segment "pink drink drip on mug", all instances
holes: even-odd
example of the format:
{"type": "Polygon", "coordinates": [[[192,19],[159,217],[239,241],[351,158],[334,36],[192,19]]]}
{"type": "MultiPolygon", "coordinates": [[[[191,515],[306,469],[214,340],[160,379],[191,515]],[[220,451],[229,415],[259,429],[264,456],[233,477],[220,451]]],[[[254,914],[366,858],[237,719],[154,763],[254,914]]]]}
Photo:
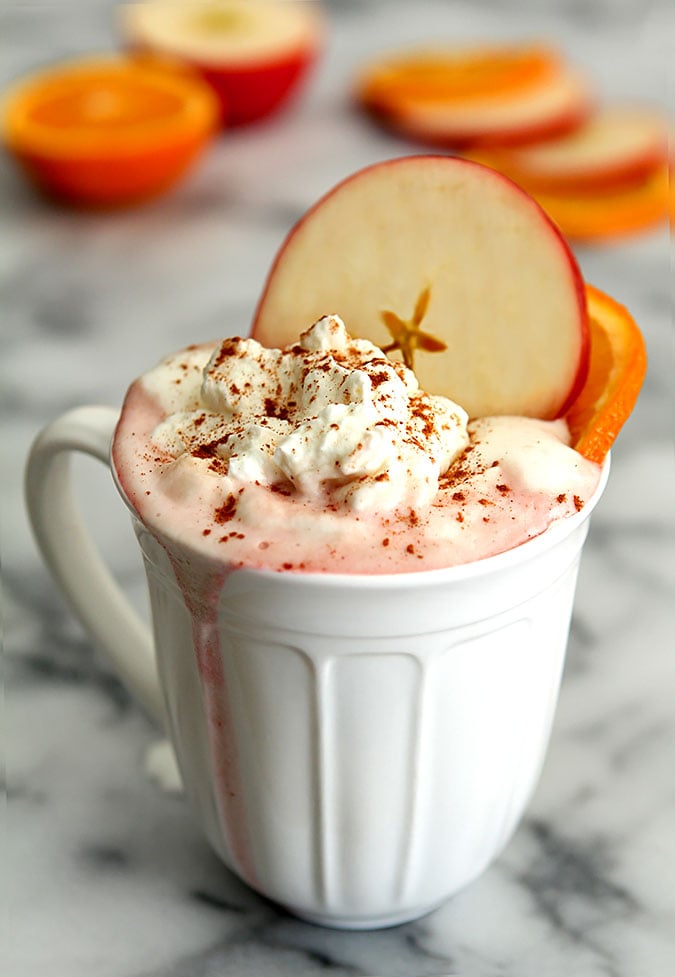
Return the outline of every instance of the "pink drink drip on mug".
{"type": "Polygon", "coordinates": [[[205,564],[186,563],[179,555],[167,548],[167,553],[191,620],[195,656],[200,676],[214,768],[214,782],[218,806],[228,846],[244,880],[255,887],[257,881],[252,859],[242,803],[239,762],[235,746],[234,726],[230,709],[230,694],[221,656],[218,617],[218,599],[229,573],[227,568],[213,570],[205,564]]]}

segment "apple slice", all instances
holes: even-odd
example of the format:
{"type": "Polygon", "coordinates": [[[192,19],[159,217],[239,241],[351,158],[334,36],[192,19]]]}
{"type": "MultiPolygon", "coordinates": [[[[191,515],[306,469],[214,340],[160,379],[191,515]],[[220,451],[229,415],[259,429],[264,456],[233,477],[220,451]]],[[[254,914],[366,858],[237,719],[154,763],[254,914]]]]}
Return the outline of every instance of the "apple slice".
{"type": "Polygon", "coordinates": [[[292,0],[142,0],[120,7],[120,27],[129,44],[136,49],[175,59],[197,71],[210,85],[220,101],[224,121],[230,126],[250,123],[269,115],[281,108],[298,88],[318,55],[322,40],[323,26],[315,4],[292,0]]]}
{"type": "Polygon", "coordinates": [[[440,97],[426,98],[414,93],[407,94],[397,91],[394,97],[386,98],[380,89],[378,97],[371,100],[364,96],[362,103],[380,122],[407,138],[431,145],[450,147],[479,146],[506,146],[521,145],[562,135],[573,130],[588,117],[592,106],[589,87],[585,76],[561,63],[554,71],[553,65],[534,82],[520,87],[508,87],[470,97],[458,98],[440,97]]]}
{"type": "Polygon", "coordinates": [[[376,164],[354,174],[322,198],[290,232],[274,262],[254,318],[253,335],[266,346],[292,343],[306,326],[328,312],[340,315],[353,335],[369,338],[382,348],[402,350],[425,390],[453,398],[473,416],[515,414],[552,418],[563,414],[585,382],[589,355],[588,324],[584,285],[577,263],[560,232],[533,199],[496,171],[461,158],[415,155],[376,164]]]}
{"type": "Polygon", "coordinates": [[[493,165],[530,190],[584,192],[638,183],[668,161],[667,128],[665,120],[655,112],[642,109],[608,107],[593,114],[586,123],[564,137],[531,146],[499,152],[492,158],[493,165]]]}

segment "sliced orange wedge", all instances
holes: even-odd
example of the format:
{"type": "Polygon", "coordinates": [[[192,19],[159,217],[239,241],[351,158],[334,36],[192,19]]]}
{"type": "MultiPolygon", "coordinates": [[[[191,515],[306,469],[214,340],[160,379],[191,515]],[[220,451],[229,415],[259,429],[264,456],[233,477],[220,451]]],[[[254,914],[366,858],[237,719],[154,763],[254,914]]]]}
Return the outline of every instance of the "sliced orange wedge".
{"type": "Polygon", "coordinates": [[[647,173],[630,183],[578,189],[571,187],[554,191],[537,188],[521,173],[516,173],[505,161],[505,154],[482,150],[464,153],[467,158],[491,167],[508,176],[535,198],[568,238],[581,242],[595,242],[635,233],[651,228],[667,219],[669,211],[669,178],[667,163],[658,163],[647,173]]]}
{"type": "Polygon", "coordinates": [[[588,376],[583,389],[566,416],[572,439],[572,445],[586,458],[599,463],[603,461],[621,428],[631,413],[641,388],[646,371],[647,361],[644,339],[637,325],[626,308],[593,286],[586,285],[590,327],[590,359],[588,376]]]}
{"type": "Polygon", "coordinates": [[[39,187],[58,197],[79,204],[109,206],[134,202],[160,193],[177,181],[216,129],[219,111],[214,97],[204,82],[184,72],[176,71],[146,60],[112,56],[74,61],[37,73],[15,83],[3,98],[1,127],[4,144],[39,187]]]}
{"type": "Polygon", "coordinates": [[[661,165],[635,185],[597,190],[592,193],[549,193],[530,191],[552,219],[556,221],[565,235],[578,241],[597,241],[643,231],[667,220],[669,208],[668,191],[668,166],[661,165]]]}
{"type": "Polygon", "coordinates": [[[420,50],[386,57],[374,63],[364,71],[357,85],[357,97],[368,104],[379,106],[397,106],[407,101],[429,102],[479,99],[505,95],[544,83],[557,68],[559,58],[551,49],[541,46],[482,47],[470,50],[420,50]]]}
{"type": "Polygon", "coordinates": [[[385,57],[368,65],[355,84],[356,101],[380,124],[406,138],[431,146],[453,147],[474,146],[512,146],[561,135],[580,125],[592,108],[589,88],[585,75],[569,67],[556,51],[546,45],[494,45],[489,47],[423,50],[385,57]]]}

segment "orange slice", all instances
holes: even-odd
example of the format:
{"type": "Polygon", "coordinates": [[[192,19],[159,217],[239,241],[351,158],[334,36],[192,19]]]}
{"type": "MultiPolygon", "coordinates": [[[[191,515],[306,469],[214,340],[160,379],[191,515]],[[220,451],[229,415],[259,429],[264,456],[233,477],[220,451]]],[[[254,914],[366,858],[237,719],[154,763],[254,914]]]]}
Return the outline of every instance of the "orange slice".
{"type": "Polygon", "coordinates": [[[76,61],[54,67],[19,81],[3,97],[1,128],[3,141],[31,179],[45,191],[75,204],[107,206],[134,202],[158,194],[175,183],[193,161],[217,127],[218,107],[209,87],[185,72],[172,71],[146,60],[110,56],[76,61]]]}
{"type": "Polygon", "coordinates": [[[544,190],[535,186],[521,173],[515,173],[509,165],[505,165],[506,153],[483,150],[463,153],[467,158],[491,167],[508,176],[535,198],[568,238],[581,242],[594,242],[639,232],[651,228],[667,219],[669,211],[669,177],[667,164],[660,162],[640,178],[625,184],[598,186],[593,188],[544,190]]]}
{"type": "Polygon", "coordinates": [[[669,210],[668,167],[662,164],[634,186],[599,189],[593,192],[567,193],[549,193],[530,191],[567,237],[589,242],[631,234],[651,228],[667,219],[669,210]]]}
{"type": "Polygon", "coordinates": [[[364,71],[356,84],[356,99],[375,120],[403,137],[432,146],[452,147],[473,146],[513,146],[562,135],[577,127],[589,115],[591,104],[589,86],[584,75],[569,66],[549,47],[520,45],[439,52],[420,51],[381,60],[364,71]]]}
{"type": "Polygon", "coordinates": [[[464,51],[422,50],[386,57],[367,68],[357,83],[357,97],[368,105],[397,107],[407,101],[431,102],[486,98],[503,95],[544,83],[558,67],[558,57],[550,48],[537,46],[527,47],[516,46],[512,47],[487,47],[464,51]]]}
{"type": "Polygon", "coordinates": [[[633,409],[642,385],[646,371],[647,361],[644,339],[637,325],[625,307],[594,287],[586,285],[590,327],[590,360],[587,380],[581,392],[566,416],[574,448],[589,459],[601,463],[633,409]]]}

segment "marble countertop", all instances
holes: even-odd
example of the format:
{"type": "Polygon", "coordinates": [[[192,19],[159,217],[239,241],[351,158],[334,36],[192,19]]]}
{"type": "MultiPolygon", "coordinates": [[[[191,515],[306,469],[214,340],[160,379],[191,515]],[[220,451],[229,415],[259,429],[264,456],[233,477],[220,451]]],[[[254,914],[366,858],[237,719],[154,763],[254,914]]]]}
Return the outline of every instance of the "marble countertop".
{"type": "MultiPolygon", "coordinates": [[[[369,54],[414,40],[553,36],[574,59],[592,73],[604,94],[662,101],[667,91],[665,52],[674,35],[666,4],[619,0],[591,2],[365,2],[330,3],[331,37],[323,62],[306,94],[287,114],[263,126],[224,135],[175,193],[141,209],[103,215],[70,212],[37,199],[5,158],[0,161],[2,321],[2,495],[5,643],[3,726],[9,804],[4,809],[0,970],[8,977],[317,977],[320,973],[409,977],[442,973],[476,977],[669,977],[675,972],[675,686],[674,627],[673,276],[666,228],[602,246],[575,249],[586,278],[627,304],[645,330],[651,365],[639,405],[616,445],[609,488],[596,513],[584,557],[558,712],[541,781],[523,822],[505,852],[482,877],[430,916],[401,927],[368,933],[335,932],[300,922],[250,892],[219,864],[199,834],[180,794],[168,793],[149,776],[146,757],[160,736],[96,654],[65,609],[36,552],[23,508],[21,478],[29,443],[41,426],[71,406],[94,402],[118,404],[130,379],[172,348],[247,329],[266,270],[285,232],[315,199],[342,177],[370,162],[410,152],[409,146],[371,127],[351,109],[346,95],[354,67],[369,54]]],[[[52,6],[36,2],[5,4],[0,17],[3,81],[46,61],[115,44],[110,0],[76,0],[52,6]]],[[[83,464],[79,473],[87,495],[96,497],[96,534],[133,603],[145,606],[142,571],[123,512],[100,466],[83,464]]]]}

